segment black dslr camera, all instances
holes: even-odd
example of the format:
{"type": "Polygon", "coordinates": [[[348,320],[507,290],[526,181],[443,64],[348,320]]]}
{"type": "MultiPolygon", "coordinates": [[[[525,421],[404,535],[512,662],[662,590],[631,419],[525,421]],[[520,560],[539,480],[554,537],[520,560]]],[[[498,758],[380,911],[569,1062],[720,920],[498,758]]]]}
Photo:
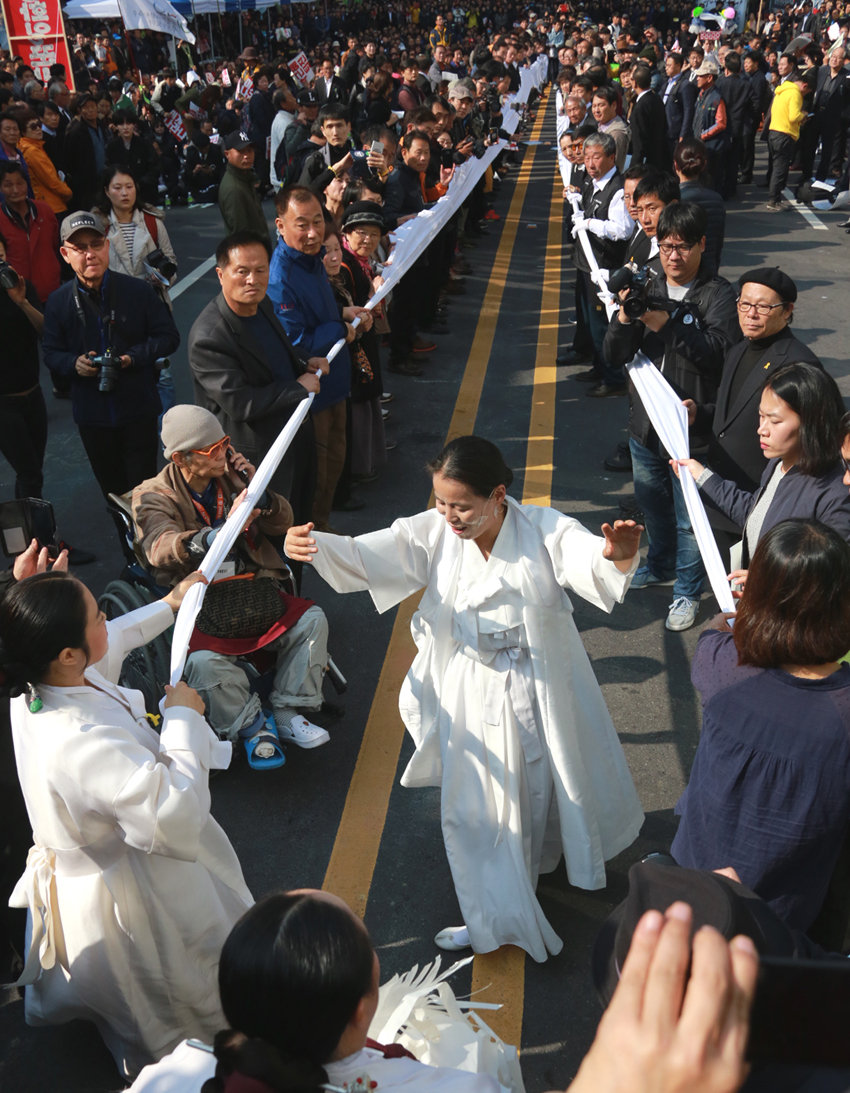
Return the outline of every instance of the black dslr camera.
{"type": "Polygon", "coordinates": [[[165,286],[169,285],[172,277],[177,273],[177,265],[163,253],[161,249],[157,248],[145,257],[145,265],[148,272],[165,286]]]}
{"type": "Polygon", "coordinates": [[[100,356],[90,356],[92,366],[98,369],[97,379],[99,392],[109,394],[114,390],[115,384],[122,367],[120,356],[111,348],[100,356]]]}
{"type": "Polygon", "coordinates": [[[609,290],[616,295],[625,288],[629,290],[627,297],[619,302],[629,320],[638,319],[649,310],[655,310],[673,312],[679,307],[677,303],[660,298],[650,298],[648,292],[649,287],[658,277],[657,272],[648,266],[639,267],[634,263],[627,263],[626,265],[612,273],[608,280],[609,290]]]}
{"type": "Polygon", "coordinates": [[[0,286],[7,290],[15,288],[19,281],[18,275],[12,267],[4,261],[0,260],[0,286]]]}

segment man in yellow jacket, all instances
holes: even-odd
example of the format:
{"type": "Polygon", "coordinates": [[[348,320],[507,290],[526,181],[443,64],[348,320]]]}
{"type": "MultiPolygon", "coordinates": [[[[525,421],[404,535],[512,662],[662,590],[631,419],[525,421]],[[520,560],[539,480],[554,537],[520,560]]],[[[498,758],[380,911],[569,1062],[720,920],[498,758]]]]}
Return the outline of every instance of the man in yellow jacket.
{"type": "Polygon", "coordinates": [[[787,182],[790,166],[793,161],[801,126],[807,116],[802,107],[803,95],[807,89],[807,84],[800,72],[794,68],[776,88],[771,106],[768,139],[771,163],[767,209],[771,211],[780,211],[787,207],[782,200],[782,194],[787,182]]]}

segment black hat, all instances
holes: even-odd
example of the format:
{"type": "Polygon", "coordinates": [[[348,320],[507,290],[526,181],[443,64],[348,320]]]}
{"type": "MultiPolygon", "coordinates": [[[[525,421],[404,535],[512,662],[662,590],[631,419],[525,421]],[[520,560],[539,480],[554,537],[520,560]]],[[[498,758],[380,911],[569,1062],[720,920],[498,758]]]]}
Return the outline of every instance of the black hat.
{"type": "Polygon", "coordinates": [[[796,285],[790,277],[777,267],[764,267],[749,271],[740,276],[738,282],[739,288],[748,283],[762,284],[776,292],[786,304],[795,302],[798,294],[796,285]]]}
{"type": "Polygon", "coordinates": [[[629,894],[607,919],[595,940],[591,958],[594,983],[602,1004],[607,1006],[614,992],[639,919],[647,911],[653,909],[664,912],[677,900],[691,905],[693,912],[692,934],[705,925],[714,926],[728,941],[740,933],[750,937],[761,955],[793,958],[798,953],[792,932],[763,900],[743,885],[715,873],[643,861],[632,866],[629,872],[629,894]]]}
{"type": "Polygon", "coordinates": [[[307,89],[303,89],[296,94],[296,101],[299,106],[318,106],[318,100],[314,91],[307,89]]]}
{"type": "Polygon", "coordinates": [[[384,220],[382,207],[374,201],[363,200],[355,202],[348,206],[342,221],[342,231],[346,232],[356,226],[365,226],[369,225],[378,227],[383,235],[386,231],[386,225],[384,220]]]}
{"type": "Polygon", "coordinates": [[[224,150],[242,150],[253,146],[253,142],[242,132],[237,130],[229,135],[224,142],[224,150]]]}

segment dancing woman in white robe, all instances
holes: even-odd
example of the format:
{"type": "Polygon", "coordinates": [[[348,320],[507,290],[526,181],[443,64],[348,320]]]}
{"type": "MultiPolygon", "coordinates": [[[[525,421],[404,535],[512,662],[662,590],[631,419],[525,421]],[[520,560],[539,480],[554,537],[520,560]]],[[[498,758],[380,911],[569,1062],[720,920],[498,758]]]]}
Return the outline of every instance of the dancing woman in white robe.
{"type": "Polygon", "coordinates": [[[520,505],[504,494],[512,476],[490,444],[503,470],[490,493],[453,478],[449,462],[433,477],[438,509],[395,521],[389,529],[352,538],[312,532],[312,525],[290,529],[285,549],[290,558],[311,561],[319,574],[339,592],[368,590],[381,613],[424,587],[425,591],[411,626],[418,652],[400,694],[400,712],[417,748],[401,779],[405,787],[441,786],[441,826],[460,907],[475,952],[489,952],[507,943],[522,947],[538,962],[560,951],[562,943],[545,917],[535,893],[539,874],[552,871],[564,854],[569,882],[586,890],[605,887],[605,862],[635,841],[644,817],[619,740],[575,625],[567,589],[608,612],[623,598],[637,565],[640,530],[630,521],[604,527],[605,539],[594,536],[578,522],[550,508],[520,505]]]}
{"type": "MultiPolygon", "coordinates": [[[[126,1077],[164,1055],[188,1036],[211,1036],[224,1025],[216,979],[220,950],[232,926],[253,902],[232,845],[210,814],[209,771],[228,767],[232,745],[219,740],[204,720],[202,699],[184,683],[174,688],[158,734],[147,719],[142,693],[116,685],[125,653],[151,640],[171,625],[189,578],[165,599],[105,624],[90,593],[83,589],[89,611],[85,642],[96,662],[85,667],[85,655],[77,659],[81,674],[76,687],[35,681],[10,640],[8,601],[33,581],[50,581],[47,594],[56,598],[58,580],[50,573],[18,585],[0,608],[0,631],[7,682],[11,674],[37,686],[11,701],[11,720],[17,767],[35,842],[10,904],[29,908],[27,963],[19,984],[26,985],[25,1012],[29,1025],[56,1024],[79,1018],[93,1020],[126,1077]]],[[[83,649],[67,649],[58,654],[65,664],[83,649]]],[[[68,682],[71,676],[56,675],[53,659],[50,679],[68,682]]]]}

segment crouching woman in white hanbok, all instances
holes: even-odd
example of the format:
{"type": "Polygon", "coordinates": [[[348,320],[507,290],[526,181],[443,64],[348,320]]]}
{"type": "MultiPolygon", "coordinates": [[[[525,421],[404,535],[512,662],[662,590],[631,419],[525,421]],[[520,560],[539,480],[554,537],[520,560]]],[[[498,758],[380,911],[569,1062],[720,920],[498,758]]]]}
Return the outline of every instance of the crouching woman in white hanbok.
{"type": "Polygon", "coordinates": [[[159,735],[147,719],[142,694],[116,685],[124,655],[170,627],[185,591],[198,575],[192,575],[163,599],[107,624],[86,586],[64,574],[52,572],[34,576],[14,586],[0,604],[0,666],[3,694],[11,696],[11,721],[17,768],[35,842],[9,904],[28,908],[28,957],[19,985],[26,985],[25,1014],[29,1025],[54,1024],[85,1017],[96,1024],[122,1072],[129,1078],[187,1036],[212,1035],[223,1021],[215,983],[219,953],[231,927],[253,902],[231,843],[210,815],[209,770],[228,766],[232,745],[220,741],[205,722],[203,700],[184,683],[168,689],[159,735]]]}
{"type": "MultiPolygon", "coordinates": [[[[404,987],[379,998],[380,964],[365,926],[338,896],[316,890],[304,889],[270,895],[259,901],[233,929],[222,950],[219,974],[220,999],[229,1027],[218,1032],[211,1047],[194,1041],[181,1044],[169,1057],[143,1071],[127,1093],[227,1093],[238,1090],[259,1093],[461,1093],[509,1093],[493,1075],[418,1062],[410,1052],[394,1043],[383,1045],[369,1039],[371,1024],[391,1016],[405,996],[404,987]]],[[[458,1043],[475,1042],[465,1018],[460,1018],[447,1051],[458,1055],[458,1043]]],[[[431,1057],[443,1054],[439,1035],[430,1044],[419,1038],[431,1057]]],[[[449,1018],[444,1009],[434,1006],[441,1020],[449,1018]]]]}
{"type": "Polygon", "coordinates": [[[441,786],[442,829],[464,925],[440,931],[436,943],[447,950],[471,945],[476,952],[489,952],[507,943],[520,946],[539,962],[560,951],[562,942],[546,919],[535,894],[539,874],[554,870],[563,853],[570,883],[587,890],[605,887],[605,862],[633,843],[644,818],[619,740],[572,617],[568,589],[608,612],[622,599],[637,565],[641,528],[630,521],[602,525],[603,539],[554,509],[519,505],[505,494],[513,476],[495,445],[474,436],[452,441],[431,465],[437,509],[395,521],[390,529],[351,538],[312,532],[312,524],[290,529],[284,549],[291,559],[309,562],[339,592],[368,590],[381,613],[423,587],[425,591],[411,625],[418,652],[400,695],[400,712],[417,748],[401,780],[406,787],[441,786]]]}

